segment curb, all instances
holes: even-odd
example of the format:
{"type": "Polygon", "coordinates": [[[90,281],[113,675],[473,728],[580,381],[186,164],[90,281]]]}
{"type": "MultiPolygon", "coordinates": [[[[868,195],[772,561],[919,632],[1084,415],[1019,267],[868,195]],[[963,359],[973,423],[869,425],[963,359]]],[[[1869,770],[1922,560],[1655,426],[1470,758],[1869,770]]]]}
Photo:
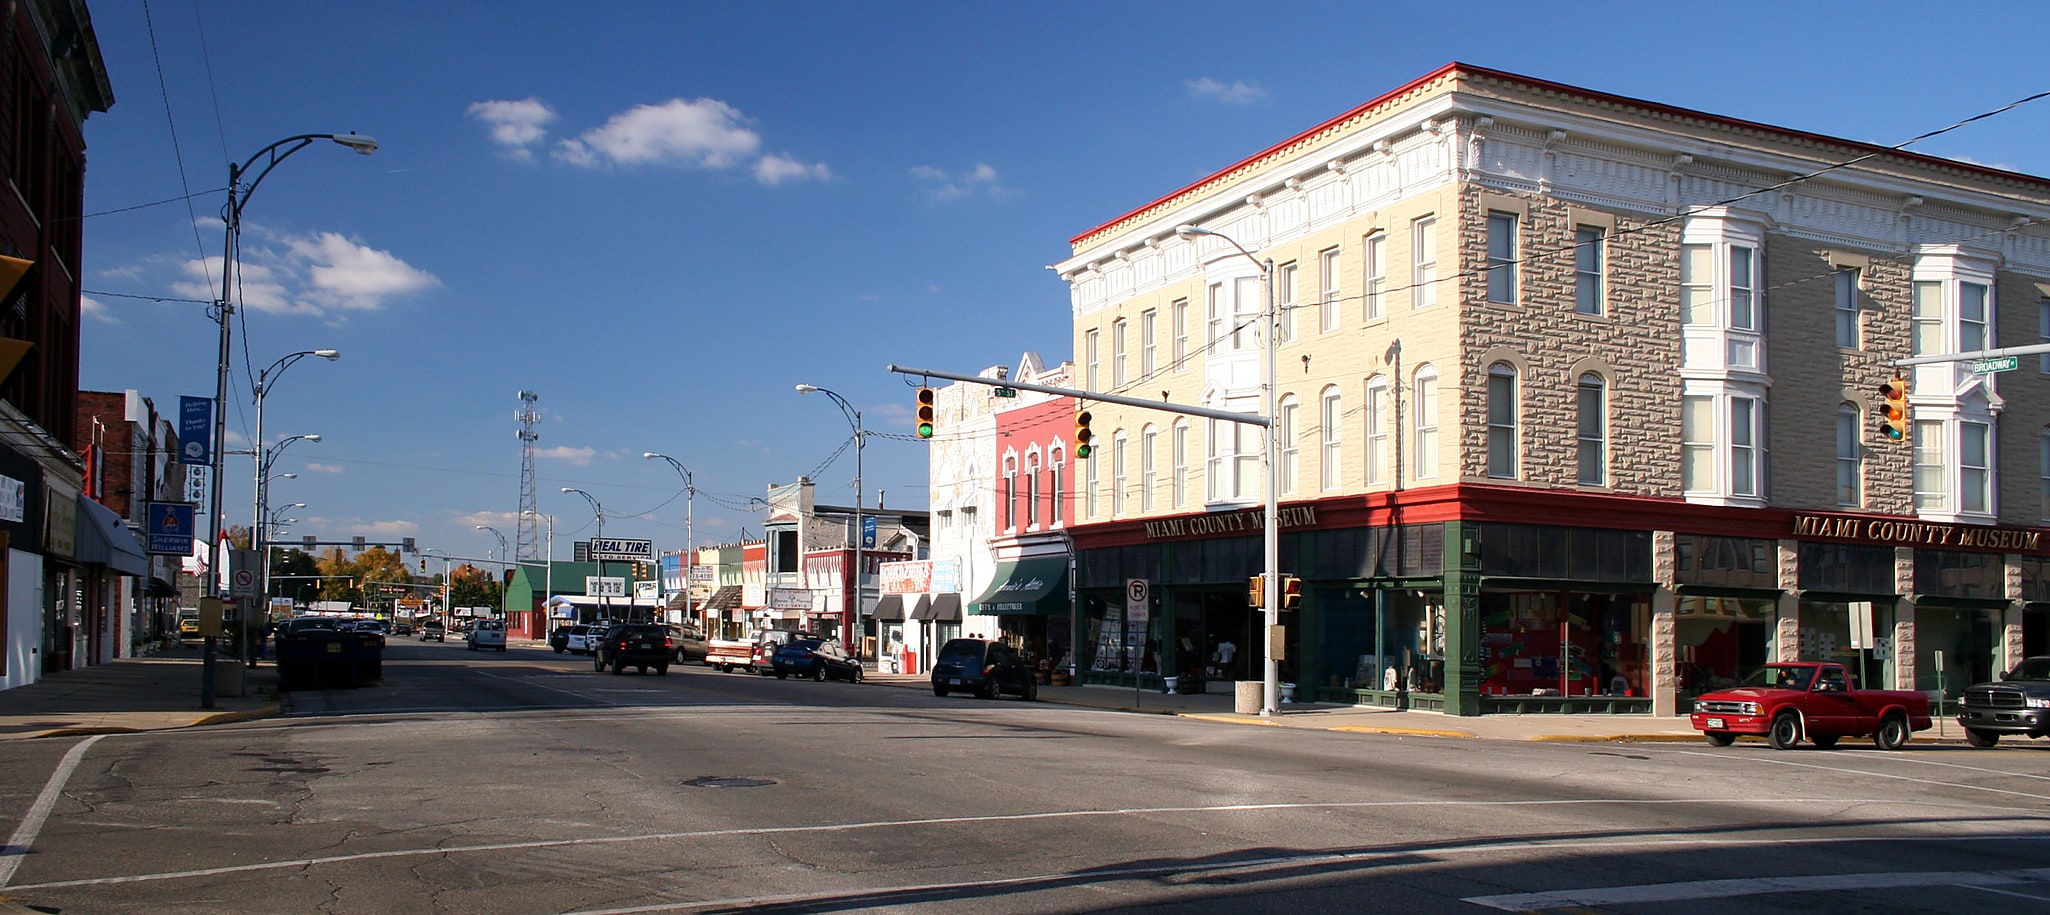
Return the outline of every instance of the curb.
{"type": "Polygon", "coordinates": [[[201,718],[184,727],[193,727],[228,723],[274,717],[281,713],[281,704],[272,704],[267,706],[246,710],[218,713],[201,718]]]}

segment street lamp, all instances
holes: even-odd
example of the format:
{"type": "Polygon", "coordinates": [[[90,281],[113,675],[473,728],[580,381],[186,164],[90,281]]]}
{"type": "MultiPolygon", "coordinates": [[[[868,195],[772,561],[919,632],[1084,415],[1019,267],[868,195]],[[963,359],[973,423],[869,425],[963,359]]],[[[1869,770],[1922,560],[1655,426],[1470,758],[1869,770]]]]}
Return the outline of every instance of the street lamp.
{"type": "MultiPolygon", "coordinates": [[[[862,456],[865,440],[860,411],[839,394],[828,389],[808,384],[797,384],[794,389],[800,394],[823,393],[833,400],[854,429],[856,454],[855,499],[853,569],[853,605],[851,613],[847,614],[850,628],[857,637],[850,639],[857,661],[862,655],[859,633],[865,631],[861,622],[861,612],[864,608],[863,593],[863,527],[862,456]]],[[[879,628],[877,633],[879,649],[882,635],[879,628]]]]}
{"type": "Polygon", "coordinates": [[[423,555],[435,555],[443,559],[444,567],[440,613],[442,620],[444,633],[446,633],[451,611],[450,603],[451,595],[451,556],[444,551],[433,548],[424,548],[418,551],[423,555]]]}
{"type": "MultiPolygon", "coordinates": [[[[212,436],[213,458],[210,475],[208,524],[212,542],[208,554],[213,564],[209,571],[218,588],[223,565],[220,545],[224,519],[221,509],[225,461],[226,406],[231,366],[231,317],[236,309],[234,293],[243,210],[261,181],[282,161],[318,140],[327,139],[366,156],[379,148],[376,140],[359,134],[299,134],[270,143],[239,165],[229,163],[228,200],[223,213],[225,228],[222,289],[218,303],[219,347],[212,436]],[[242,179],[261,162],[261,167],[245,186],[242,179]]],[[[215,706],[215,638],[206,636],[203,640],[201,706],[209,709],[215,706]]]]}
{"type": "Polygon", "coordinates": [[[597,563],[596,587],[599,592],[601,622],[610,623],[609,605],[603,580],[605,576],[604,561],[598,547],[603,538],[604,515],[602,506],[594,496],[583,490],[570,487],[563,487],[560,492],[579,494],[590,504],[596,519],[596,534],[592,540],[591,559],[597,563]]]}
{"type": "Polygon", "coordinates": [[[1263,536],[1263,580],[1265,636],[1262,653],[1265,660],[1262,716],[1279,715],[1279,661],[1274,650],[1280,624],[1279,609],[1281,585],[1279,572],[1278,501],[1279,488],[1276,361],[1279,318],[1275,306],[1273,277],[1274,263],[1255,256],[1236,240],[1224,234],[1190,225],[1176,226],[1175,233],[1183,238],[1208,236],[1223,239],[1261,270],[1266,295],[1263,313],[1263,353],[1265,384],[1261,409],[1267,422],[1263,430],[1265,477],[1263,536]]]}
{"type": "Polygon", "coordinates": [[[546,523],[546,551],[544,555],[544,597],[542,604],[542,619],[536,629],[538,637],[546,638],[548,634],[549,615],[551,611],[549,601],[554,596],[552,592],[552,581],[553,517],[536,511],[523,509],[522,516],[530,515],[543,519],[546,523]]]}
{"type": "Polygon", "coordinates": [[[255,436],[252,452],[258,457],[255,470],[254,519],[251,546],[265,566],[259,573],[264,595],[268,597],[268,563],[262,526],[267,507],[268,466],[264,458],[264,404],[272,376],[281,374],[292,365],[307,356],[316,356],[332,361],[339,359],[340,351],[332,349],[320,349],[292,353],[280,358],[269,367],[260,372],[254,384],[255,436]]]}
{"type": "Polygon", "coordinates": [[[507,541],[503,534],[492,527],[487,525],[474,525],[475,529],[489,532],[497,538],[500,550],[498,555],[500,562],[501,568],[498,578],[498,586],[501,593],[501,621],[507,617],[507,610],[504,578],[505,560],[507,553],[507,541]]]}
{"type": "MultiPolygon", "coordinates": [[[[302,434],[284,438],[266,451],[260,445],[250,450],[255,462],[256,494],[255,511],[250,538],[252,551],[257,559],[258,567],[255,571],[257,591],[265,603],[265,608],[253,608],[251,612],[262,609],[266,612],[269,595],[270,565],[265,520],[269,516],[267,500],[268,481],[273,478],[270,471],[276,460],[289,445],[301,440],[319,443],[323,438],[318,434],[302,434]]],[[[244,639],[246,660],[252,664],[256,660],[254,639],[244,639]]]]}
{"type": "Polygon", "coordinates": [[[693,473],[672,456],[654,452],[643,452],[644,459],[661,459],[667,462],[677,471],[684,481],[687,501],[686,508],[686,555],[688,559],[684,566],[683,592],[686,596],[685,603],[689,604],[690,582],[690,568],[695,565],[694,535],[692,519],[695,490],[693,473]]]}

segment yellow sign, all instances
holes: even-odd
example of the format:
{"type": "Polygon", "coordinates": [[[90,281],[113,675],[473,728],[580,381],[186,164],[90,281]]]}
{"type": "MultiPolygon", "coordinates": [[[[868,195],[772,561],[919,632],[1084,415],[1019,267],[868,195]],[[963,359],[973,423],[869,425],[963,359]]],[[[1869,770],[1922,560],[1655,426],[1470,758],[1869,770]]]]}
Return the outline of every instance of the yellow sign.
{"type": "Polygon", "coordinates": [[[224,602],[216,598],[201,598],[199,610],[199,633],[202,637],[211,638],[221,636],[224,610],[224,602]]]}

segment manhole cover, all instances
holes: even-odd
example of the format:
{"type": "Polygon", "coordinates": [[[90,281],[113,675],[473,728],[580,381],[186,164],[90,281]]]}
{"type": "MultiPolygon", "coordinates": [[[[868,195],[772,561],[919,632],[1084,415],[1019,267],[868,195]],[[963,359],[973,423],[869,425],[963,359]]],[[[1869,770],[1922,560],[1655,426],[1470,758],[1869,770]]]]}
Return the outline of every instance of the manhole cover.
{"type": "Polygon", "coordinates": [[[700,777],[683,782],[683,786],[692,787],[733,788],[766,786],[775,784],[774,780],[762,778],[746,777],[700,777]]]}

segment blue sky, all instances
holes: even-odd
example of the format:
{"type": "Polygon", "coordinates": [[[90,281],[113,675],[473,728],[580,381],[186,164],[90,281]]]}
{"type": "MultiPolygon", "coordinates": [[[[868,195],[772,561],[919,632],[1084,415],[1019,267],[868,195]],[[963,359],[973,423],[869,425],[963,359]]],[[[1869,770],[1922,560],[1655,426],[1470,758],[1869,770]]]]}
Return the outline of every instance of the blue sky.
{"type": "MultiPolygon", "coordinates": [[[[265,437],[321,433],[282,452],[271,503],[307,502],[287,536],[404,538],[463,557],[497,553],[486,523],[514,537],[519,494],[518,390],[540,394],[538,503],[556,519],[557,555],[593,533],[590,507],[560,487],[588,489],[606,507],[606,534],[683,547],[685,509],[676,472],[643,451],[673,454],[696,474],[695,541],[704,545],[763,530],[747,499],[815,470],[821,502],[850,504],[855,471],[847,421],[827,398],[793,391],[804,382],[842,393],[878,432],[865,452],[864,487],[896,507],[925,507],[926,446],[908,439],[913,389],[882,369],[889,362],[970,373],[1035,350],[1054,363],[1072,356],[1067,289],[1049,270],[1071,237],[1453,60],[1738,118],[1888,145],[2050,87],[2038,43],[2050,16],[2035,4],[1732,3],[1687,11],[1653,3],[1290,3],[1284,16],[1247,3],[817,3],[259,2],[99,0],[90,7],[117,104],[88,120],[82,387],[139,390],[174,415],[178,395],[213,395],[218,331],[197,302],[218,294],[227,165],[295,133],[362,132],[382,145],[369,159],[324,142],[297,154],[266,179],[244,209],[244,302],[236,330],[230,447],[248,447],[252,372],[295,350],[339,348],[340,361],[304,360],[271,382],[265,437]]],[[[2050,100],[1927,141],[1917,151],[2050,176],[2050,100]]],[[[224,501],[231,524],[250,522],[251,464],[231,458],[224,501]]]]}

